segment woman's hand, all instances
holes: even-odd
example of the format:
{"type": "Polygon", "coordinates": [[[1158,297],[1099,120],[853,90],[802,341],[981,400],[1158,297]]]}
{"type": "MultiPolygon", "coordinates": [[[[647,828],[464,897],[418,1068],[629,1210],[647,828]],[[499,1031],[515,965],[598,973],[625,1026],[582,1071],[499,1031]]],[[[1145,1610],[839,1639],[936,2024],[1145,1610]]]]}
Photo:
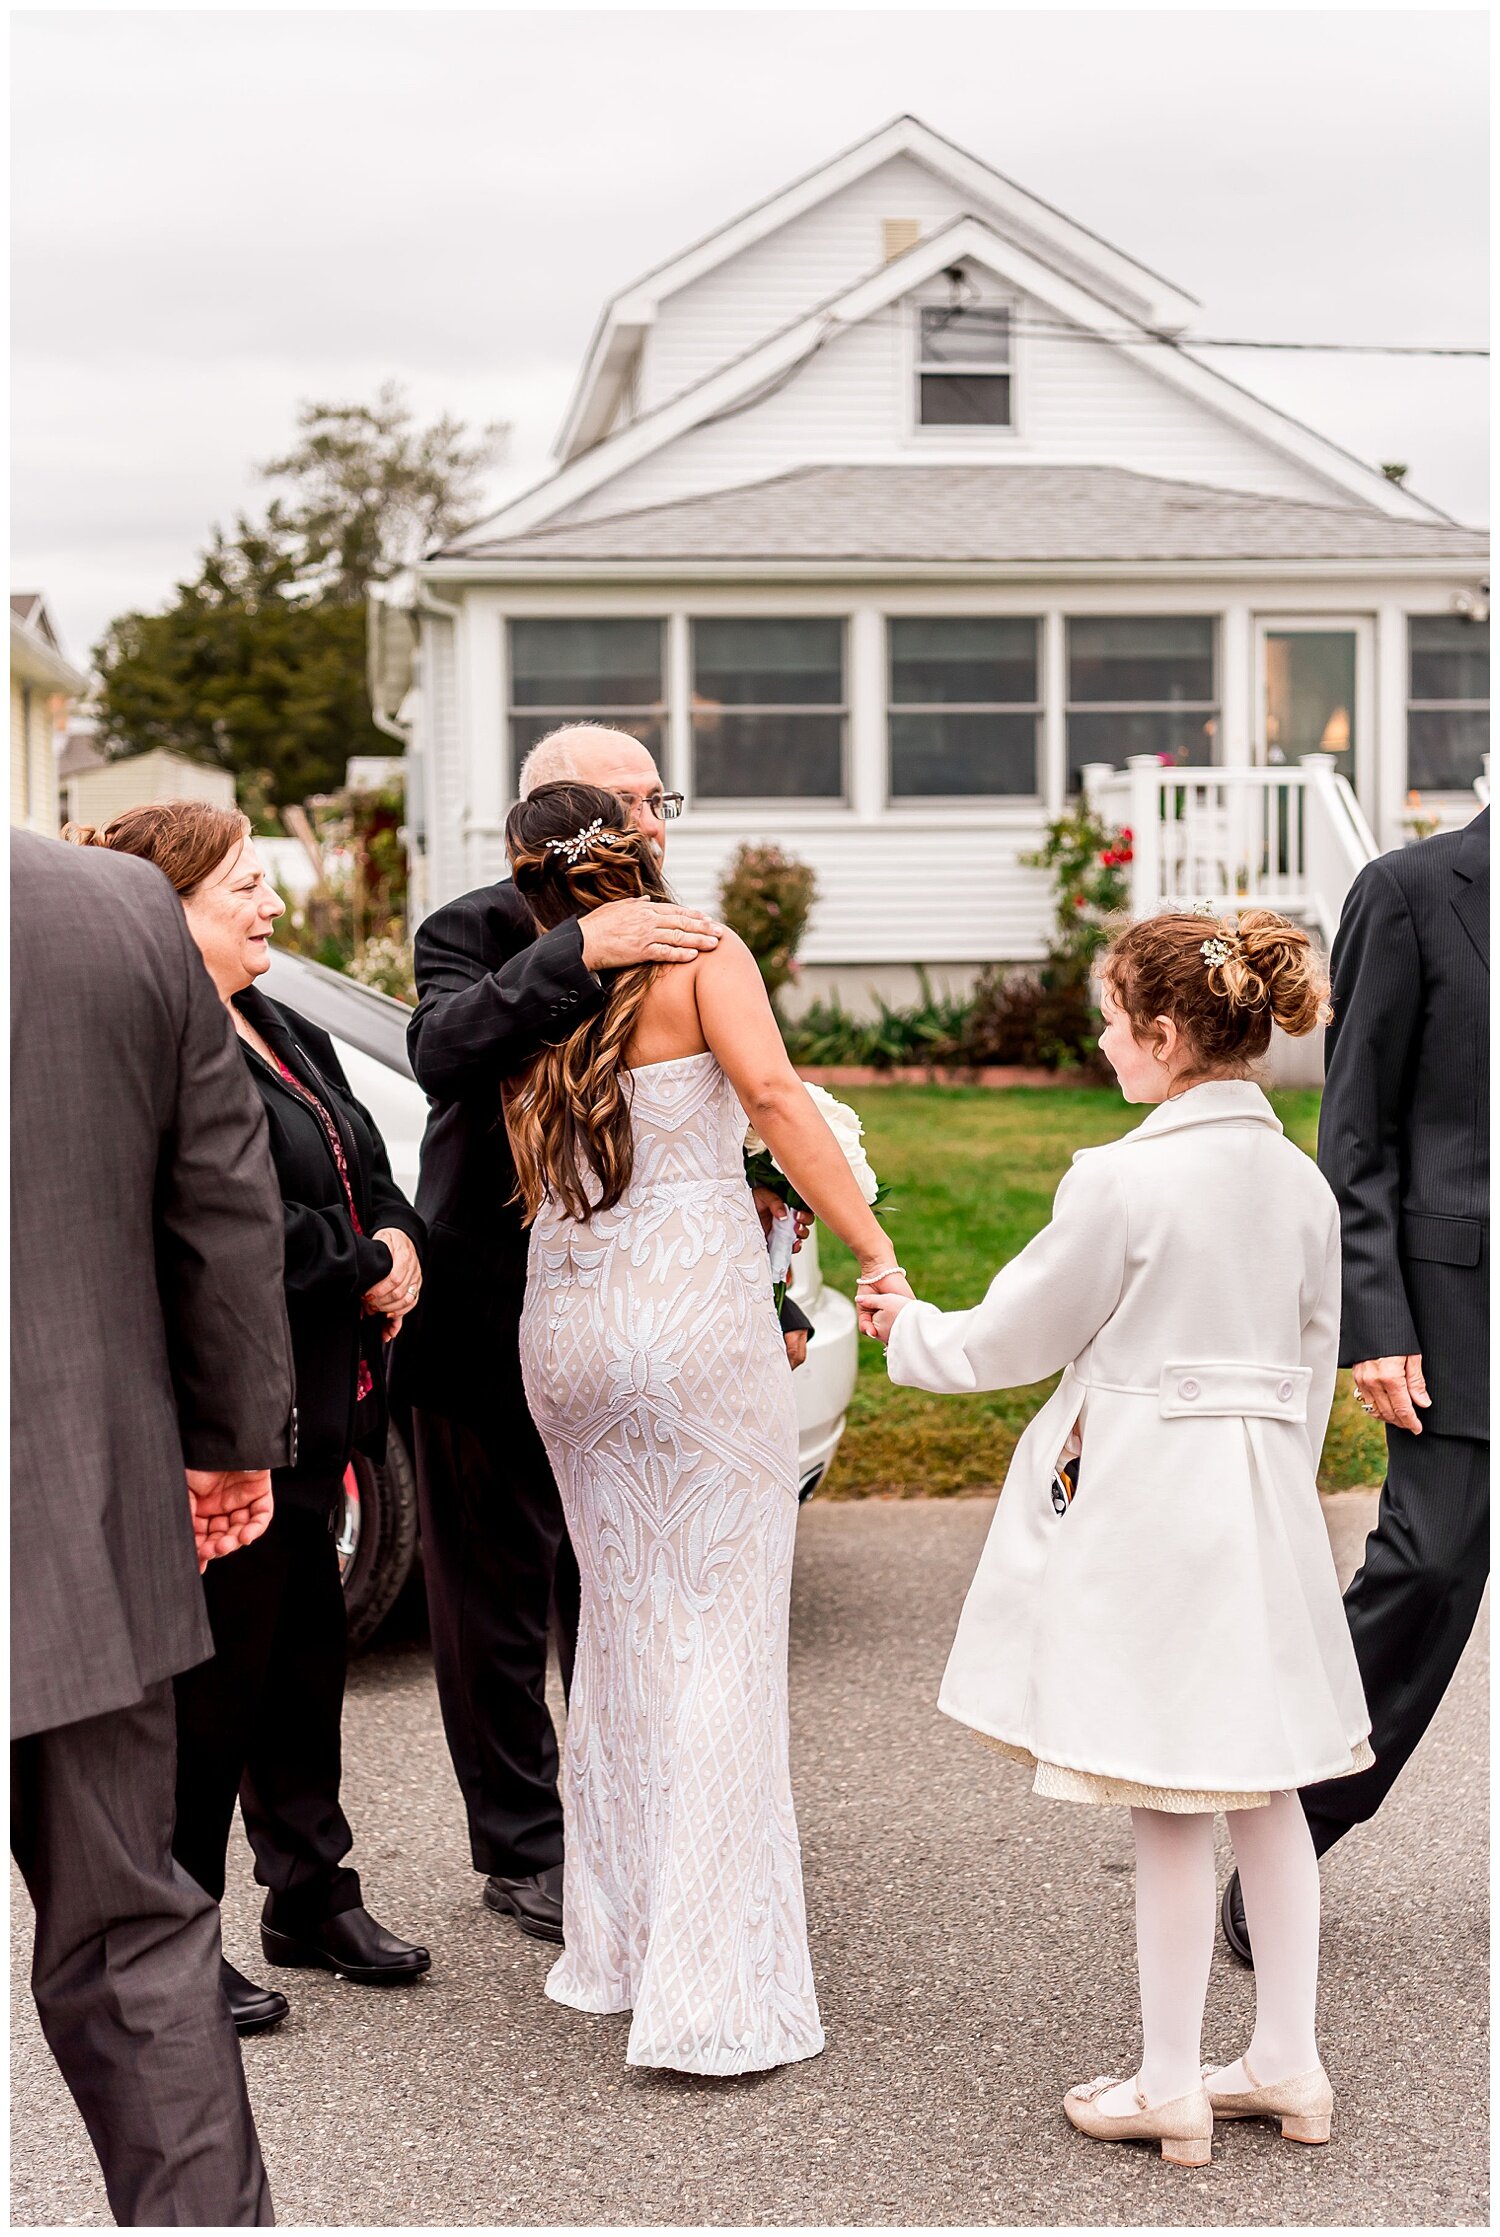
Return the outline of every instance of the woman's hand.
{"type": "Polygon", "coordinates": [[[902,1269],[888,1260],[877,1266],[871,1261],[871,1270],[861,1272],[856,1285],[856,1303],[861,1334],[886,1343],[897,1311],[906,1303],[913,1301],[914,1294],[902,1269]],[[883,1326],[879,1325],[878,1315],[888,1305],[893,1308],[883,1326]]]}
{"type": "Polygon", "coordinates": [[[420,1292],[422,1278],[420,1264],[414,1244],[403,1230],[392,1228],[378,1230],[373,1239],[384,1243],[391,1252],[392,1268],[388,1276],[364,1293],[363,1302],[367,1314],[388,1316],[398,1323],[415,1306],[420,1292]]]}
{"type": "MultiPolygon", "coordinates": [[[[765,1237],[769,1245],[773,1223],[789,1208],[774,1190],[756,1185],[752,1193],[765,1237]]],[[[799,1251],[814,1223],[813,1215],[808,1211],[792,1209],[792,1215],[795,1226],[794,1254],[799,1251]]]]}

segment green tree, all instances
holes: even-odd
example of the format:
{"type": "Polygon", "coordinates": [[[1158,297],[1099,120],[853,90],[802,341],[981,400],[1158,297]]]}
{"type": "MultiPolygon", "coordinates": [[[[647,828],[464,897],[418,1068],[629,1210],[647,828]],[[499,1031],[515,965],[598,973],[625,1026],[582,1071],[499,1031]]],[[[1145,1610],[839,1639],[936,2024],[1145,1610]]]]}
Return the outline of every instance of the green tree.
{"type": "Polygon", "coordinates": [[[316,583],[321,594],[344,604],[362,601],[368,582],[385,578],[461,527],[476,503],[482,474],[501,454],[508,429],[496,422],[471,441],[464,423],[445,414],[427,428],[417,428],[400,385],[387,382],[372,404],[307,402],[297,413],[298,441],[289,452],[260,466],[262,477],[292,485],[283,518],[298,546],[299,574],[316,583]]]}
{"type": "Polygon", "coordinates": [[[504,431],[493,426],[471,441],[463,424],[445,415],[425,429],[417,427],[400,388],[388,382],[371,405],[308,402],[299,410],[297,445],[259,470],[265,478],[288,485],[257,522],[240,515],[231,534],[216,528],[197,572],[158,614],[127,613],[112,623],[93,658],[101,679],[100,722],[105,750],[122,757],[160,747],[234,772],[240,802],[261,827],[275,828],[275,811],[340,786],[350,755],[389,753],[390,745],[371,721],[365,678],[365,589],[459,527],[476,500],[481,472],[498,454],[504,431]]]}
{"type": "Polygon", "coordinates": [[[242,805],[262,822],[268,811],[340,785],[349,755],[387,752],[389,746],[372,723],[365,685],[364,607],[311,596],[299,588],[298,545],[274,506],[263,526],[240,519],[232,536],[216,530],[196,577],[178,585],[174,600],[159,614],[128,613],[112,623],[94,657],[101,678],[100,731],[110,753],[124,756],[160,747],[234,773],[242,805]]]}

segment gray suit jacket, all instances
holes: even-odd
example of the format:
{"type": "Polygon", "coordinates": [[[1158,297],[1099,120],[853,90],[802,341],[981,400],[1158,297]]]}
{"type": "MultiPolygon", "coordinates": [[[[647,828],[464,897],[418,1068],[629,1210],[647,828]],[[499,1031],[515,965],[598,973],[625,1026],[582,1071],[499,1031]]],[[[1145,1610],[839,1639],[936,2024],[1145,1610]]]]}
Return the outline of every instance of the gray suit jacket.
{"type": "Polygon", "coordinates": [[[234,1031],[193,946],[177,896],[150,863],[12,833],[12,1736],[46,1730],[137,1702],[148,1687],[211,1654],[182,1469],[286,1464],[295,1441],[291,1355],[282,1286],[282,1216],[261,1107],[234,1031]]]}

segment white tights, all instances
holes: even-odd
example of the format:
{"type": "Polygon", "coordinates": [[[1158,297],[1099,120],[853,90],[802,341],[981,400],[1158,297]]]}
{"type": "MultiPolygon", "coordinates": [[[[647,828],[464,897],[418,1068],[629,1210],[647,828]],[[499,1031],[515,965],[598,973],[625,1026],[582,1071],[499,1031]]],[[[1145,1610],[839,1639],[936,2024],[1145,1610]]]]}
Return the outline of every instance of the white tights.
{"type": "MultiPolygon", "coordinates": [[[[1144,2043],[1138,2086],[1152,2106],[1199,2087],[1201,2028],[1216,1922],[1214,1819],[1208,1814],[1183,1815],[1136,1808],[1131,1813],[1136,1849],[1136,1926],[1144,2043]]],[[[1319,2065],[1315,2031],[1320,1901],[1318,1865],[1301,1805],[1295,1793],[1277,1793],[1267,1805],[1228,1814],[1228,1826],[1243,1889],[1247,1925],[1255,1956],[1256,2018],[1254,2034],[1244,2057],[1259,2084],[1271,2084],[1319,2065]]],[[[1237,2066],[1225,2070],[1219,2086],[1233,2089],[1251,2086],[1237,2066]]]]}

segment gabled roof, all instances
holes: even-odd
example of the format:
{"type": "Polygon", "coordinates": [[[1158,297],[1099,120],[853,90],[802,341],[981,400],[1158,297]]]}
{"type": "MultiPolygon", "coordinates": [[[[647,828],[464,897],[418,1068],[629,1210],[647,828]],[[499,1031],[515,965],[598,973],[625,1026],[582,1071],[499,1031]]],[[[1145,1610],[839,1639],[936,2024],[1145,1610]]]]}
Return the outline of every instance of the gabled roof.
{"type": "Polygon", "coordinates": [[[88,678],[66,659],[43,592],[10,593],[12,673],[25,681],[59,693],[76,696],[88,689],[88,678]]]}
{"type": "Polygon", "coordinates": [[[1298,463],[1352,500],[1393,516],[1443,520],[1445,516],[1371,467],[1137,322],[1123,322],[1119,310],[998,234],[983,219],[967,215],[887,263],[555,472],[432,555],[449,558],[552,517],[689,430],[753,400],[762,388],[791,374],[838,333],[891,304],[956,262],[970,261],[1015,285],[1085,332],[1109,337],[1110,346],[1298,463]],[[1133,328],[1139,339],[1119,339],[1133,328]]]}
{"type": "Polygon", "coordinates": [[[608,301],[597,325],[552,455],[565,463],[600,439],[611,415],[618,385],[663,300],[897,156],[910,156],[940,176],[1023,245],[1088,279],[1112,309],[1164,333],[1181,332],[1199,306],[1196,299],[908,114],[902,115],[639,278],[608,301]]]}
{"type": "Polygon", "coordinates": [[[1115,467],[1001,465],[884,465],[807,467],[762,482],[606,518],[547,525],[470,550],[469,556],[526,565],[544,575],[552,566],[652,562],[703,564],[769,562],[939,564],[1367,561],[1481,563],[1489,547],[1483,533],[1448,525],[1165,480],[1115,467]]]}

